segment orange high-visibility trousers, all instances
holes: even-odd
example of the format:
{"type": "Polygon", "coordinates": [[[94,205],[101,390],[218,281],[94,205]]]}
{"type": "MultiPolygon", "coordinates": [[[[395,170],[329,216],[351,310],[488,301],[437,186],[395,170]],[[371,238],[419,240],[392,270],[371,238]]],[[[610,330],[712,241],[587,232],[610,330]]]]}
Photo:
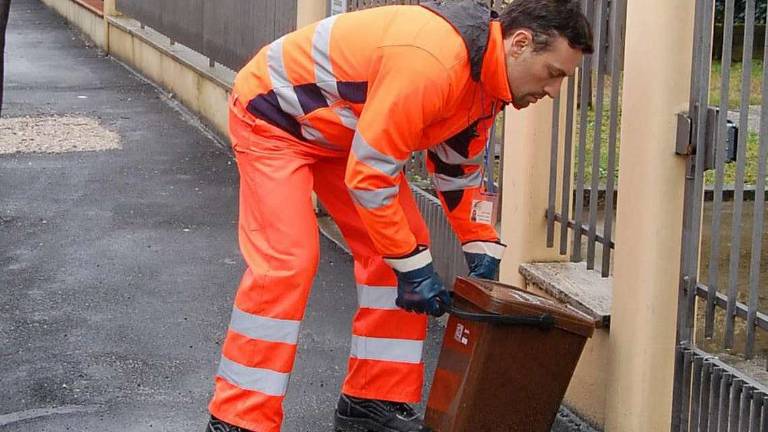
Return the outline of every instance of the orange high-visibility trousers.
{"type": "MultiPolygon", "coordinates": [[[[423,378],[422,346],[426,333],[427,316],[403,311],[395,306],[397,287],[395,274],[376,250],[356,210],[344,181],[347,155],[323,152],[248,114],[233,96],[230,112],[230,133],[240,175],[239,244],[248,268],[239,286],[215,381],[215,392],[209,408],[213,415],[229,423],[258,432],[280,432],[283,415],[282,405],[294,361],[300,325],[318,264],[319,246],[318,229],[311,198],[313,189],[341,230],[353,254],[359,308],[354,318],[348,372],[341,392],[352,396],[413,403],[420,401],[423,378]]],[[[404,178],[398,195],[411,229],[421,244],[429,244],[429,233],[404,178]]]]}

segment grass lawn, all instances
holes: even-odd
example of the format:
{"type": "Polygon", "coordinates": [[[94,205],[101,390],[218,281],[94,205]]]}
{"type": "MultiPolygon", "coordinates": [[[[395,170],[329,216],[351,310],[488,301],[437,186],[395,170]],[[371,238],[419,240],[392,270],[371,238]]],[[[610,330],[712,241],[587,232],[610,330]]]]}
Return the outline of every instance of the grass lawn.
{"type": "MultiPolygon", "coordinates": [[[[733,63],[730,70],[729,85],[729,92],[728,105],[730,110],[736,110],[740,107],[743,67],[743,63],[733,63]]],[[[750,97],[749,102],[750,105],[760,105],[762,96],[761,88],[762,82],[763,67],[762,62],[757,60],[753,62],[751,69],[750,97]]],[[[712,71],[710,85],[710,105],[719,106],[721,95],[722,73],[722,64],[718,61],[714,61],[712,67],[712,71]]]]}

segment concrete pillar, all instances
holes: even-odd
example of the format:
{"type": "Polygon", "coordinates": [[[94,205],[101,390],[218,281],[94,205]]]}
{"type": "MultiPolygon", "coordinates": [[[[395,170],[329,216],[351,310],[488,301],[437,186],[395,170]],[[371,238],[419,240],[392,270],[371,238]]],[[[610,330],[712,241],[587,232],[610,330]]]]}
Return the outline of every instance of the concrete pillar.
{"type": "Polygon", "coordinates": [[[613,303],[610,338],[606,428],[607,432],[632,432],[665,431],[670,430],[674,358],[684,185],[684,159],[674,154],[676,131],[676,113],[687,109],[690,85],[693,35],[694,0],[628,0],[628,8],[620,159],[619,163],[620,183],[618,198],[613,303]]]}
{"type": "MultiPolygon", "coordinates": [[[[553,100],[545,99],[523,110],[517,110],[510,106],[506,110],[504,137],[501,221],[500,231],[503,242],[508,245],[500,270],[500,281],[519,287],[525,287],[524,278],[517,272],[521,263],[564,261],[568,257],[559,255],[559,248],[546,248],[546,211],[548,203],[553,100]]],[[[561,134],[558,154],[561,161],[563,152],[565,116],[565,103],[562,102],[560,116],[561,134]]],[[[564,96],[567,88],[565,80],[560,94],[564,96]]],[[[558,179],[562,174],[562,164],[558,162],[559,172],[558,179]]],[[[558,194],[557,203],[561,202],[558,194]]]]}
{"type": "Polygon", "coordinates": [[[115,16],[120,15],[116,7],[116,0],[104,0],[103,4],[104,4],[103,12],[105,17],[108,16],[115,16]]]}
{"type": "Polygon", "coordinates": [[[327,16],[327,12],[328,0],[297,0],[297,29],[322,19],[327,16]]]}

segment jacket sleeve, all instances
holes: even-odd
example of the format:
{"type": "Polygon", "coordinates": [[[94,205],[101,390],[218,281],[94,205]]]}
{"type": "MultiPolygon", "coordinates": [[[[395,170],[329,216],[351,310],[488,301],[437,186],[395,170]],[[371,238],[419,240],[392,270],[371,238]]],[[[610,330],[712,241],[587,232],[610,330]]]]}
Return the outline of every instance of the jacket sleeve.
{"type": "Polygon", "coordinates": [[[483,166],[486,142],[494,116],[480,121],[445,142],[438,145],[427,151],[427,168],[432,176],[434,185],[452,228],[462,244],[477,241],[487,241],[496,242],[499,238],[494,226],[472,220],[471,215],[473,202],[482,185],[484,173],[483,166]]]}
{"type": "Polygon", "coordinates": [[[397,258],[409,255],[417,249],[417,244],[398,199],[400,186],[404,185],[403,168],[410,155],[420,146],[424,127],[439,117],[450,90],[450,83],[447,70],[432,54],[420,48],[411,46],[390,46],[379,48],[369,74],[369,87],[365,105],[358,121],[346,170],[345,181],[360,216],[377,250],[385,257],[397,258]]]}

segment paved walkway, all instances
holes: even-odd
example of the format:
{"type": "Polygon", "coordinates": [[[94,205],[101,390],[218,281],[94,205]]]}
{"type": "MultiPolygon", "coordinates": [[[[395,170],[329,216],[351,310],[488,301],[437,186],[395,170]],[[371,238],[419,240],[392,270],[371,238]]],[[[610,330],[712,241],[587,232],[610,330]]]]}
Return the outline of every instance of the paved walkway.
{"type": "MultiPolygon", "coordinates": [[[[0,431],[201,431],[207,417],[206,407],[236,284],[243,270],[235,236],[237,173],[230,155],[162,93],[92,47],[68,28],[62,19],[36,0],[14,0],[8,30],[4,131],[18,134],[21,152],[0,155],[0,431]],[[43,133],[26,125],[51,127],[43,133]],[[44,148],[58,153],[33,153],[44,148]]],[[[350,321],[356,305],[351,258],[331,242],[321,238],[321,264],[300,338],[299,358],[287,397],[285,432],[330,432],[332,414],[346,365],[350,321]]],[[[442,331],[433,321],[425,351],[429,377],[432,373],[442,331]]],[[[576,430],[557,426],[555,430],[576,430]]]]}

